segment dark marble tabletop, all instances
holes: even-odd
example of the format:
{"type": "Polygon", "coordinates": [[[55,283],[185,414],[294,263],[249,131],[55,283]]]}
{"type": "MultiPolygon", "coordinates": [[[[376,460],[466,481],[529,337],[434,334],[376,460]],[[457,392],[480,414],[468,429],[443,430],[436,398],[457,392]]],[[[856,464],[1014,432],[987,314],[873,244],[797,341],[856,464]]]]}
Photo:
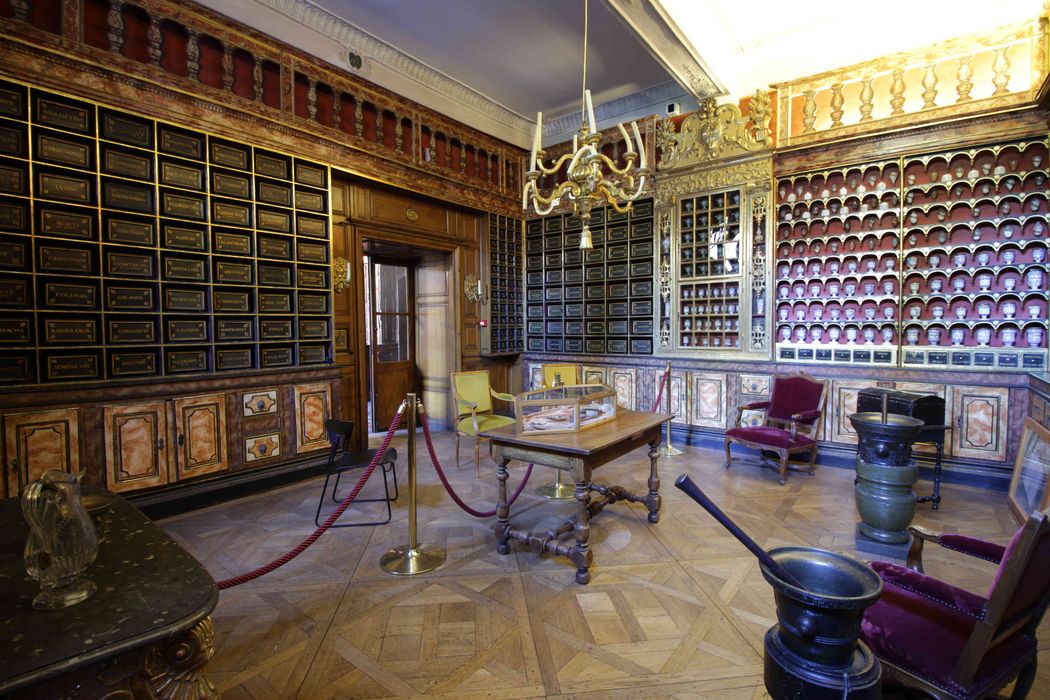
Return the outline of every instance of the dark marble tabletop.
{"type": "Polygon", "coordinates": [[[99,534],[98,558],[84,575],[95,582],[99,589],[84,602],[59,611],[37,611],[30,604],[40,585],[26,574],[23,564],[23,550],[28,530],[17,497],[0,501],[0,694],[11,692],[137,648],[148,646],[173,633],[185,631],[212,612],[219,596],[213,580],[205,568],[166,533],[126,501],[107,492],[87,492],[83,498],[99,534]]]}

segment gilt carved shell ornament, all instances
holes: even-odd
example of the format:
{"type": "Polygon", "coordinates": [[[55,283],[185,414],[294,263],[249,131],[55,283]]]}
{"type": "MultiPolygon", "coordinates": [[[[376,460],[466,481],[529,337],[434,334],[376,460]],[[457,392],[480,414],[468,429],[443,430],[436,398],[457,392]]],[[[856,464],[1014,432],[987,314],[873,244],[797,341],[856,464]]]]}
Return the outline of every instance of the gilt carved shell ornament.
{"type": "Polygon", "coordinates": [[[698,111],[686,117],[676,132],[674,120],[666,119],[660,121],[657,128],[657,147],[662,151],[657,168],[663,170],[711,161],[717,159],[753,153],[772,147],[767,137],[771,112],[770,94],[759,89],[748,103],[748,115],[744,116],[737,105],[732,103],[717,105],[713,97],[703,101],[698,111]]]}

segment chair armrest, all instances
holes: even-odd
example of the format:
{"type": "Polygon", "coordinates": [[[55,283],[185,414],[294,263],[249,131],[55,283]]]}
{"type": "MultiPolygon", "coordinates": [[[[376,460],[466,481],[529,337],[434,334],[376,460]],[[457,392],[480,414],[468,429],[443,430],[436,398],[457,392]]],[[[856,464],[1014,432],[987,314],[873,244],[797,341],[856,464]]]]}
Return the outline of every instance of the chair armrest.
{"type": "Polygon", "coordinates": [[[515,398],[513,395],[505,393],[497,392],[490,388],[490,394],[494,397],[504,401],[513,403],[515,398]]]}
{"type": "Polygon", "coordinates": [[[983,620],[986,613],[987,599],[924,574],[887,562],[878,561],[870,563],[883,582],[925,598],[977,620],[983,620]]]}
{"type": "Polygon", "coordinates": [[[759,402],[755,402],[739,406],[739,411],[747,410],[768,409],[771,404],[769,401],[763,401],[759,402]]]}
{"type": "Polygon", "coordinates": [[[921,573],[923,569],[922,560],[923,546],[926,541],[933,542],[944,548],[955,551],[996,564],[1000,563],[1005,552],[1005,547],[988,541],[957,534],[936,532],[917,526],[912,526],[907,529],[914,539],[908,553],[907,562],[908,568],[921,573]]]}
{"type": "Polygon", "coordinates": [[[809,410],[793,414],[792,416],[792,420],[798,422],[811,423],[820,417],[820,410],[809,410]]]}

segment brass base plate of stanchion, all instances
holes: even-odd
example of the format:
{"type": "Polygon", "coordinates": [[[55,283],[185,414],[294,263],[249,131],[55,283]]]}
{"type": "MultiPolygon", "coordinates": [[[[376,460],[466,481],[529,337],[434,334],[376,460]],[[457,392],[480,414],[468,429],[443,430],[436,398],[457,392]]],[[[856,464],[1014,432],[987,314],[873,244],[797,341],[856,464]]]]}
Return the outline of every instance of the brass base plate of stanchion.
{"type": "Polygon", "coordinates": [[[389,574],[396,575],[415,575],[432,571],[445,563],[447,557],[445,549],[435,545],[421,544],[414,549],[407,545],[390,550],[380,559],[380,567],[389,574]]]}
{"type": "Polygon", "coordinates": [[[678,456],[686,453],[685,451],[678,448],[669,443],[668,443],[660,449],[660,455],[667,457],[678,456]]]}
{"type": "Polygon", "coordinates": [[[553,500],[570,499],[575,497],[575,484],[571,483],[555,482],[537,487],[535,493],[542,497],[553,500]]]}

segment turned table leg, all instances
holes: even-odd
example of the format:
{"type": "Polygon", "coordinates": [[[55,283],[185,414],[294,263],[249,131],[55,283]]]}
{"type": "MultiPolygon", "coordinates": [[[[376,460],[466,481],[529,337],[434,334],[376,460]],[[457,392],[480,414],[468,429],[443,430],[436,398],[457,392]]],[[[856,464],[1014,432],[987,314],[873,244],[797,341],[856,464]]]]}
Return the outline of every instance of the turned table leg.
{"type": "Polygon", "coordinates": [[[497,518],[495,529],[498,540],[497,551],[502,555],[510,554],[509,538],[508,534],[509,528],[509,507],[506,484],[508,476],[507,466],[511,459],[507,458],[502,458],[497,466],[498,496],[496,512],[497,518]]]}
{"type": "Polygon", "coordinates": [[[662,502],[661,496],[659,495],[660,479],[658,473],[659,439],[649,442],[650,474],[648,481],[649,492],[644,501],[649,511],[648,518],[649,522],[654,524],[659,522],[659,512],[662,502]]]}
{"type": "Polygon", "coordinates": [[[593,560],[593,553],[589,547],[589,521],[590,483],[589,479],[576,480],[575,495],[577,502],[577,514],[574,528],[575,544],[571,554],[571,559],[577,567],[576,579],[579,584],[587,584],[590,580],[589,568],[593,560]]]}

